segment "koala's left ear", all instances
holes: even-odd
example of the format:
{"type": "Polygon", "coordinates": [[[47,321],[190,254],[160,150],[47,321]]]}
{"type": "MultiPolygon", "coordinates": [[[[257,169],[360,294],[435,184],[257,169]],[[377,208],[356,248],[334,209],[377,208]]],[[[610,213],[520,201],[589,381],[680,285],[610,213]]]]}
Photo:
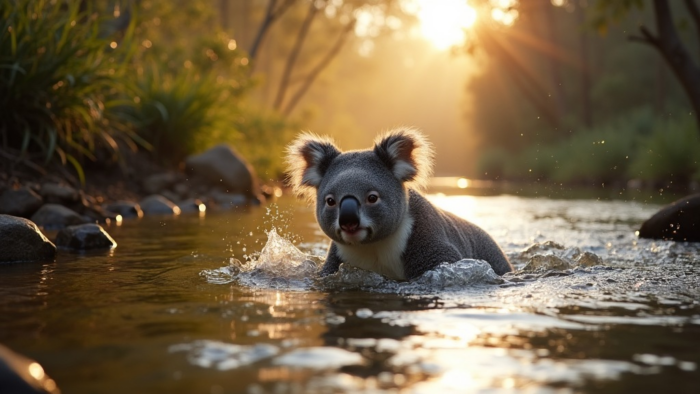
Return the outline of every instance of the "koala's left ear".
{"type": "Polygon", "coordinates": [[[374,152],[387,166],[392,172],[396,178],[403,182],[408,182],[419,189],[424,187],[432,173],[433,151],[431,145],[421,133],[414,129],[406,128],[408,129],[399,129],[391,131],[379,137],[375,142],[374,152]]]}
{"type": "Polygon", "coordinates": [[[315,197],[315,192],[332,161],[342,153],[340,151],[329,138],[325,138],[311,133],[305,133],[300,135],[287,147],[288,183],[292,186],[295,193],[300,196],[311,200],[315,197]]]}

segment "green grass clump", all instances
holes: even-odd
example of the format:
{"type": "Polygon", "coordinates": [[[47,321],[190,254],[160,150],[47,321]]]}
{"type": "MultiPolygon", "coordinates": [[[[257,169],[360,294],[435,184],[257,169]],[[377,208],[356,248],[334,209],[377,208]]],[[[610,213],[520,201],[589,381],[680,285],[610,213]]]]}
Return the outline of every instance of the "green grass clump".
{"type": "Polygon", "coordinates": [[[628,173],[631,178],[646,180],[665,180],[685,182],[691,179],[696,179],[700,174],[700,141],[694,119],[690,117],[682,120],[673,120],[655,123],[652,133],[641,141],[634,153],[628,173]]]}
{"type": "Polygon", "coordinates": [[[121,118],[121,110],[130,102],[124,100],[126,64],[128,56],[128,33],[120,42],[101,35],[99,18],[92,14],[79,12],[79,1],[4,0],[0,5],[0,133],[3,149],[17,149],[23,154],[40,154],[47,162],[57,155],[64,162],[71,162],[81,176],[83,171],[79,163],[84,157],[95,161],[96,149],[105,148],[116,156],[119,150],[119,140],[133,146],[137,143],[148,145],[136,135],[121,118]]]}
{"type": "Polygon", "coordinates": [[[153,63],[140,70],[136,83],[139,94],[138,103],[134,109],[133,117],[140,134],[152,144],[157,155],[166,160],[179,161],[189,154],[205,148],[212,133],[227,127],[226,122],[233,117],[223,109],[223,103],[226,99],[227,91],[210,75],[201,76],[193,72],[186,71],[177,74],[161,73],[157,64],[153,63]]]}

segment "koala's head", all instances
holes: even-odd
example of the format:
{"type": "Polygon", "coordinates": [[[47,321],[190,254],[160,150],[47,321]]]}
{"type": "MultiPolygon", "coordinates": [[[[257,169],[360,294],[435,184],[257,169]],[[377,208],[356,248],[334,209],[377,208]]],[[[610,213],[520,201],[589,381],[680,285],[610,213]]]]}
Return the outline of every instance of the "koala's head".
{"type": "Polygon", "coordinates": [[[330,139],[310,134],[301,134],[288,148],[289,181],[296,193],[311,200],[315,200],[317,220],[325,233],[336,242],[348,245],[371,243],[385,238],[395,233],[406,216],[408,204],[407,188],[422,188],[430,175],[432,163],[432,149],[423,135],[413,129],[398,129],[380,136],[371,150],[341,152],[330,139]]]}

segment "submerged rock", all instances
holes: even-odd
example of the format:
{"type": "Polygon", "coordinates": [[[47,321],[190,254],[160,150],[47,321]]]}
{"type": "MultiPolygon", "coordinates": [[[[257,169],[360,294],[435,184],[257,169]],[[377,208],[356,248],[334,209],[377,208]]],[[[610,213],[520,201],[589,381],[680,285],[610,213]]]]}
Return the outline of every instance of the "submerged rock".
{"type": "Polygon", "coordinates": [[[664,207],[650,218],[643,223],[639,231],[639,237],[645,238],[669,240],[693,242],[700,242],[700,193],[685,197],[670,204],[664,207]]]}
{"type": "Polygon", "coordinates": [[[35,223],[27,219],[13,216],[0,214],[0,263],[40,261],[53,260],[56,252],[56,247],[44,236],[35,223]]]}
{"type": "Polygon", "coordinates": [[[82,224],[84,225],[70,226],[61,230],[57,235],[55,242],[57,247],[64,249],[77,250],[85,250],[112,249],[118,245],[114,240],[100,225],[94,224],[82,224]]]}
{"type": "Polygon", "coordinates": [[[181,212],[180,208],[171,201],[164,197],[159,195],[152,195],[143,199],[139,204],[142,210],[145,215],[179,215],[181,212]]]}
{"type": "Polygon", "coordinates": [[[44,204],[30,219],[39,226],[46,228],[53,228],[55,229],[73,225],[86,223],[86,221],[80,214],[64,206],[56,204],[44,204]]]}
{"type": "Polygon", "coordinates": [[[55,382],[46,374],[41,366],[36,362],[12,351],[8,348],[0,345],[0,388],[3,393],[24,394],[37,394],[41,393],[56,394],[61,394],[55,382]]]}
{"type": "Polygon", "coordinates": [[[252,168],[243,157],[230,147],[222,144],[211,148],[200,154],[188,157],[185,162],[186,167],[186,171],[199,181],[203,181],[213,186],[223,187],[227,191],[231,193],[242,193],[249,196],[253,196],[259,194],[259,188],[254,170],[252,168]]]}
{"type": "Polygon", "coordinates": [[[105,204],[103,207],[104,210],[120,215],[124,218],[138,218],[142,217],[144,213],[141,208],[139,204],[135,202],[125,201],[118,201],[113,203],[105,204]]]}
{"type": "Polygon", "coordinates": [[[197,213],[206,211],[206,206],[201,200],[197,199],[187,199],[189,200],[182,201],[177,204],[180,209],[182,213],[197,213]]]}
{"type": "Polygon", "coordinates": [[[43,203],[42,197],[27,187],[14,190],[10,189],[5,190],[0,196],[0,214],[4,214],[25,217],[29,217],[39,209],[43,203]]]}

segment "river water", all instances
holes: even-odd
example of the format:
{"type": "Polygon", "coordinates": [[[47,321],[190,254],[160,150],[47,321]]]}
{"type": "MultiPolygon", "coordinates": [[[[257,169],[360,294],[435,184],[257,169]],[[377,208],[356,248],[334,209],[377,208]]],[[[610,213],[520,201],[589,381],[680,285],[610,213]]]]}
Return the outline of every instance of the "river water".
{"type": "Polygon", "coordinates": [[[495,392],[698,393],[700,389],[700,245],[637,239],[635,229],[660,206],[642,199],[628,200],[570,199],[506,195],[476,196],[458,194],[430,194],[433,203],[472,221],[493,235],[518,269],[500,279],[481,261],[467,260],[441,267],[411,283],[398,283],[356,269],[343,269],[336,275],[318,281],[314,275],[327,244],[308,206],[288,196],[262,207],[173,218],[146,218],[107,228],[119,246],[109,253],[83,254],[60,253],[56,262],[0,266],[0,343],[37,360],[65,393],[195,393],[382,392],[429,393],[495,392]]]}

